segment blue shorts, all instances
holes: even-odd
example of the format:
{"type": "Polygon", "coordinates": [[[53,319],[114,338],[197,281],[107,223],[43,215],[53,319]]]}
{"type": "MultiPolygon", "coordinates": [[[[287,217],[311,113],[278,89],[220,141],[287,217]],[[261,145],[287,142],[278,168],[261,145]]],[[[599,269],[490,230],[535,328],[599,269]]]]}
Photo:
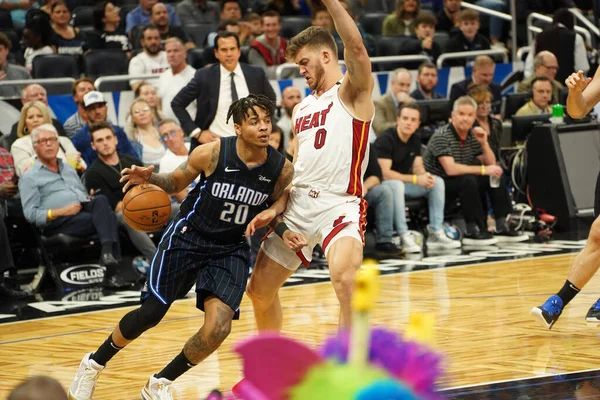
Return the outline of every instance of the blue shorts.
{"type": "Polygon", "coordinates": [[[197,308],[204,311],[204,302],[207,297],[214,296],[218,298],[235,312],[234,320],[239,318],[239,308],[249,276],[250,262],[249,245],[245,242],[241,242],[230,244],[204,238],[183,218],[177,218],[169,225],[162,238],[152,262],[144,292],[154,294],[163,304],[170,304],[176,300],[185,297],[192,287],[196,283],[197,303],[197,308]]]}

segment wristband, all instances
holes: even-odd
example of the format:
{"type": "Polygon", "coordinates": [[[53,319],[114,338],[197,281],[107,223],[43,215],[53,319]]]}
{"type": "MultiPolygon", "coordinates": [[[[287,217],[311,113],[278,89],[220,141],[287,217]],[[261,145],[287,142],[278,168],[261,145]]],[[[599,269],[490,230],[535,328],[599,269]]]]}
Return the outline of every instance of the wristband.
{"type": "Polygon", "coordinates": [[[481,175],[484,176],[486,171],[485,165],[482,164],[481,167],[481,175]]]}
{"type": "Polygon", "coordinates": [[[275,227],[274,231],[276,234],[282,238],[283,238],[283,233],[284,235],[285,231],[289,230],[288,226],[283,222],[281,222],[275,227]]]}
{"type": "Polygon", "coordinates": [[[54,219],[52,215],[52,210],[50,209],[48,209],[47,214],[47,218],[50,222],[51,221],[54,219]]]}
{"type": "Polygon", "coordinates": [[[417,176],[415,173],[413,176],[413,179],[412,183],[416,185],[417,183],[417,176]]]}

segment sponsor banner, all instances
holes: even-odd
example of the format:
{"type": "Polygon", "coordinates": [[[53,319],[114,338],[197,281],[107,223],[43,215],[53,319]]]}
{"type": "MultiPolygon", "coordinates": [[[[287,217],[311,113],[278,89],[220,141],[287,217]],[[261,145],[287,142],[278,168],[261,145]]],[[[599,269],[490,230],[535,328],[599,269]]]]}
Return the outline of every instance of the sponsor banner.
{"type": "MultiPolygon", "coordinates": [[[[35,302],[27,302],[27,299],[21,302],[0,301],[0,324],[20,320],[26,320],[127,306],[139,304],[140,292],[134,290],[115,292],[98,287],[96,283],[104,273],[104,268],[95,264],[81,264],[60,269],[61,280],[73,290],[62,294],[57,293],[37,295],[35,302]]],[[[424,257],[420,255],[408,255],[401,259],[389,259],[379,260],[376,266],[382,274],[403,273],[419,270],[435,269],[506,260],[516,260],[533,257],[555,255],[580,251],[585,245],[586,241],[557,240],[547,243],[502,243],[496,246],[474,247],[467,247],[436,253],[431,253],[424,257]]],[[[299,285],[329,281],[329,272],[325,264],[314,263],[308,268],[301,268],[287,280],[285,286],[299,285]]],[[[187,297],[195,298],[194,288],[187,297]]]]}

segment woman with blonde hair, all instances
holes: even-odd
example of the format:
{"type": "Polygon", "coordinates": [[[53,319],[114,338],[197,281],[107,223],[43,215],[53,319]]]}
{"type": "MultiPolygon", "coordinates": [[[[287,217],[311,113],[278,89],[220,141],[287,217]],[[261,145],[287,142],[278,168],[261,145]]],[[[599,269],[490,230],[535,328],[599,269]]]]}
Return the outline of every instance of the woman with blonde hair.
{"type": "Polygon", "coordinates": [[[160,161],[165,154],[166,150],[156,127],[156,122],[152,108],[149,102],[142,98],[138,98],[130,105],[130,117],[131,122],[127,132],[134,148],[137,152],[142,162],[147,166],[154,165],[157,173],[160,161]]]}
{"type": "MultiPolygon", "coordinates": [[[[20,119],[17,126],[17,140],[11,145],[11,153],[14,159],[16,174],[20,177],[35,161],[36,155],[30,134],[35,128],[44,124],[52,124],[52,122],[49,111],[46,105],[39,101],[32,101],[25,104],[22,109],[20,119]]],[[[58,158],[67,161],[79,170],[84,170],[86,166],[85,162],[81,158],[80,154],[76,149],[68,137],[60,136],[58,158]]]]}
{"type": "Polygon", "coordinates": [[[416,18],[420,11],[420,0],[397,0],[396,10],[385,18],[382,27],[382,34],[386,36],[401,35],[406,36],[415,35],[416,22],[416,18]]]}
{"type": "Polygon", "coordinates": [[[157,123],[164,119],[162,112],[162,106],[159,99],[156,88],[151,84],[147,82],[141,82],[138,86],[134,92],[135,98],[141,98],[147,101],[151,107],[154,115],[154,117],[157,123]]]}
{"type": "Polygon", "coordinates": [[[469,87],[468,95],[474,99],[477,104],[476,119],[473,126],[480,126],[488,133],[488,141],[496,157],[496,160],[500,160],[500,141],[503,130],[502,121],[496,118],[492,117],[491,106],[492,106],[493,96],[489,89],[483,85],[471,84],[469,87]]]}

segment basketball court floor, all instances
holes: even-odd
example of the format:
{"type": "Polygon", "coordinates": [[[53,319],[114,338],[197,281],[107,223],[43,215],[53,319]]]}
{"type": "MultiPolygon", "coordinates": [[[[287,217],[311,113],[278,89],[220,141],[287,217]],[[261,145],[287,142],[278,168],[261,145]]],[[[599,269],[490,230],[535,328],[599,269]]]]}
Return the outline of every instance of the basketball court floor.
{"type": "MultiPolygon", "coordinates": [[[[545,330],[528,315],[531,307],[538,305],[562,286],[575,252],[583,248],[584,240],[566,240],[542,244],[529,243],[476,249],[463,249],[462,253],[419,256],[379,262],[381,291],[372,319],[374,324],[402,332],[411,313],[423,313],[432,316],[435,322],[435,348],[444,355],[445,374],[439,381],[444,397],[457,399],[600,399],[600,327],[587,325],[583,316],[600,295],[600,276],[596,276],[569,306],[551,331],[545,330]]],[[[122,315],[134,308],[139,295],[136,291],[109,293],[98,290],[60,295],[53,295],[0,304],[0,398],[5,398],[12,387],[29,376],[43,374],[55,377],[66,387],[70,384],[82,356],[103,342],[122,315]]],[[[161,323],[120,352],[101,375],[95,395],[96,399],[137,399],[142,387],[150,375],[158,371],[179,352],[184,343],[202,325],[202,315],[195,307],[195,300],[191,297],[175,303],[161,323]]],[[[284,334],[316,347],[336,330],[338,314],[337,301],[325,268],[316,268],[300,270],[281,292],[284,314],[284,334]]],[[[241,363],[233,349],[234,345],[256,333],[250,301],[245,299],[242,305],[241,319],[234,323],[232,333],[221,348],[204,362],[176,381],[177,399],[202,399],[213,389],[229,390],[241,377],[241,363]]]]}

